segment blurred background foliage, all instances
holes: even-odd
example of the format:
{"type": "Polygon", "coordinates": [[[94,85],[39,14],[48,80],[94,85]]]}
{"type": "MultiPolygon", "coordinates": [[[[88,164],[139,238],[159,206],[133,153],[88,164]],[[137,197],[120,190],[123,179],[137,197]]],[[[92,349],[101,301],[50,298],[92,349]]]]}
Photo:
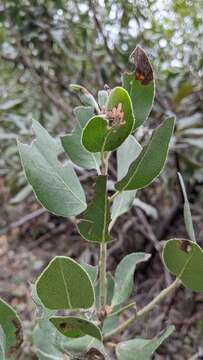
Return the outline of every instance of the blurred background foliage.
{"type": "Polygon", "coordinates": [[[0,162],[0,175],[4,176],[13,196],[12,203],[22,199],[29,193],[29,187],[24,188],[25,180],[20,167],[15,141],[16,136],[30,134],[31,119],[34,118],[45,124],[49,131],[53,133],[63,132],[74,125],[72,107],[78,103],[78,99],[70,92],[69,83],[81,83],[96,95],[96,89],[103,88],[106,83],[111,87],[121,83],[121,72],[131,68],[128,59],[131,52],[138,43],[147,51],[155,68],[157,83],[157,92],[155,106],[151,118],[156,119],[167,113],[175,113],[178,119],[174,149],[178,155],[178,165],[193,180],[202,181],[201,165],[202,161],[203,135],[202,119],[203,77],[203,11],[202,0],[117,0],[75,0],[5,0],[0,6],[0,46],[1,50],[0,67],[1,74],[0,81],[0,146],[2,154],[0,162]]]}

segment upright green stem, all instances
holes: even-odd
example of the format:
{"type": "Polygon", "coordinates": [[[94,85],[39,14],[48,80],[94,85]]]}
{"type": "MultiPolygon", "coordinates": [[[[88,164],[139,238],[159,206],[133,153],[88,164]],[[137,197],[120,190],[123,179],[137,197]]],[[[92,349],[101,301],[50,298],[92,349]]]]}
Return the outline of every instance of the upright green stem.
{"type": "Polygon", "coordinates": [[[147,314],[160,302],[171,292],[181,285],[181,281],[177,278],[173,283],[166,288],[161,291],[153,300],[140,310],[137,312],[127,320],[116,328],[104,336],[104,340],[108,340],[109,339],[113,336],[118,334],[124,331],[133,323],[142,317],[147,314]]]}
{"type": "Polygon", "coordinates": [[[100,261],[99,265],[100,271],[100,309],[104,308],[106,304],[107,294],[107,283],[106,270],[107,252],[107,248],[106,244],[102,243],[101,242],[100,249],[100,261]]]}
{"type": "Polygon", "coordinates": [[[108,152],[102,151],[101,154],[101,174],[103,175],[107,175],[108,165],[108,156],[109,156],[108,152]]]}
{"type": "MultiPolygon", "coordinates": [[[[106,273],[107,253],[107,246],[105,243],[101,243],[100,246],[100,252],[99,271],[99,282],[100,296],[99,294],[100,302],[100,308],[101,310],[105,310],[107,295],[107,280],[106,273]]],[[[108,169],[108,152],[102,151],[101,154],[101,174],[103,175],[107,175],[108,169]]]]}

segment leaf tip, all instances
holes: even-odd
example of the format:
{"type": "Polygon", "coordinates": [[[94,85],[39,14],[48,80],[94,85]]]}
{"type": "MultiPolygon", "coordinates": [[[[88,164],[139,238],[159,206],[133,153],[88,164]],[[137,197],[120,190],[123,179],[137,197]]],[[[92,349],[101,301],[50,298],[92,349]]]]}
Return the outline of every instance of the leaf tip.
{"type": "Polygon", "coordinates": [[[154,80],[154,74],[152,66],[146,53],[142,48],[138,45],[133,51],[130,56],[130,61],[134,64],[135,68],[135,78],[140,81],[142,85],[147,85],[152,81],[154,80]]]}

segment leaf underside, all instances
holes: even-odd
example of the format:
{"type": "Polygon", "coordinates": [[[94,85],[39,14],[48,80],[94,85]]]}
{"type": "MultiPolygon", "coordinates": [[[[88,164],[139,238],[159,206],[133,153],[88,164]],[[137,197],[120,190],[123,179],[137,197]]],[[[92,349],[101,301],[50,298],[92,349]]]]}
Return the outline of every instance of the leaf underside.
{"type": "Polygon", "coordinates": [[[48,319],[42,319],[44,320],[39,320],[38,323],[33,332],[33,340],[36,351],[37,359],[42,360],[62,360],[63,358],[63,350],[64,346],[67,341],[67,338],[63,337],[52,325],[48,319]]]}
{"type": "Polygon", "coordinates": [[[21,159],[27,179],[31,184],[37,198],[43,206],[53,213],[60,216],[71,216],[76,215],[84,211],[86,207],[85,195],[78,178],[75,173],[70,162],[63,166],[57,158],[61,150],[57,143],[37,121],[33,121],[33,128],[37,137],[30,146],[19,142],[18,143],[21,159]]]}
{"type": "MultiPolygon", "coordinates": [[[[127,173],[129,167],[133,161],[137,158],[140,153],[142,149],[141,145],[137,141],[134,136],[130,135],[118,149],[117,152],[117,181],[121,180],[127,173]]],[[[129,210],[133,204],[134,199],[136,194],[136,189],[131,191],[127,191],[123,192],[116,197],[111,208],[111,216],[112,220],[117,218],[129,210]]]]}
{"type": "Polygon", "coordinates": [[[118,360],[151,360],[151,358],[154,353],[162,343],[162,342],[166,339],[172,334],[174,330],[174,326],[170,326],[169,328],[165,330],[158,336],[151,340],[140,339],[140,338],[132,340],[127,341],[119,344],[116,349],[116,352],[118,360]]]}
{"type": "Polygon", "coordinates": [[[72,133],[62,136],[61,139],[62,145],[66,153],[74,164],[86,169],[95,169],[99,172],[100,160],[99,154],[93,153],[88,152],[84,147],[81,142],[82,131],[84,127],[89,120],[89,119],[93,117],[94,113],[94,109],[91,107],[78,106],[74,111],[74,113],[77,119],[77,124],[75,128],[72,133]]]}
{"type": "Polygon", "coordinates": [[[112,305],[114,306],[122,303],[126,300],[128,299],[132,292],[134,283],[134,273],[137,265],[141,262],[147,261],[150,257],[152,255],[140,252],[136,252],[138,253],[132,253],[124,257],[118,265],[115,274],[115,278],[114,293],[112,301],[112,305]]]}

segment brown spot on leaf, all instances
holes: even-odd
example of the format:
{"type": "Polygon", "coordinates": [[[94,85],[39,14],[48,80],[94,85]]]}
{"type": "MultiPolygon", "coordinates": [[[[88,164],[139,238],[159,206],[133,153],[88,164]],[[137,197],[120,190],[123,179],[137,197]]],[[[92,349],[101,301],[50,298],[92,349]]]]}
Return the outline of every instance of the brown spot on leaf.
{"type": "Polygon", "coordinates": [[[145,52],[141,47],[137,46],[134,50],[130,56],[130,60],[134,63],[135,67],[135,78],[140,81],[142,85],[146,85],[151,81],[154,79],[153,70],[150,62],[145,52]]]}
{"type": "Polygon", "coordinates": [[[23,342],[23,334],[22,327],[20,322],[17,318],[12,320],[11,321],[15,328],[16,343],[10,348],[9,352],[7,352],[6,356],[9,358],[11,356],[18,350],[23,342]]]}
{"type": "Polygon", "coordinates": [[[78,328],[77,324],[63,322],[59,324],[59,327],[62,332],[69,331],[77,331],[78,329],[78,328]]]}
{"type": "Polygon", "coordinates": [[[86,360],[105,360],[105,358],[103,354],[97,349],[95,348],[91,348],[86,354],[86,360]]]}
{"type": "Polygon", "coordinates": [[[61,322],[59,326],[61,330],[65,330],[66,328],[66,323],[63,322],[62,324],[61,322]]]}
{"type": "Polygon", "coordinates": [[[192,248],[188,241],[183,239],[182,240],[178,240],[177,243],[180,249],[185,252],[189,254],[191,252],[192,248]]]}

